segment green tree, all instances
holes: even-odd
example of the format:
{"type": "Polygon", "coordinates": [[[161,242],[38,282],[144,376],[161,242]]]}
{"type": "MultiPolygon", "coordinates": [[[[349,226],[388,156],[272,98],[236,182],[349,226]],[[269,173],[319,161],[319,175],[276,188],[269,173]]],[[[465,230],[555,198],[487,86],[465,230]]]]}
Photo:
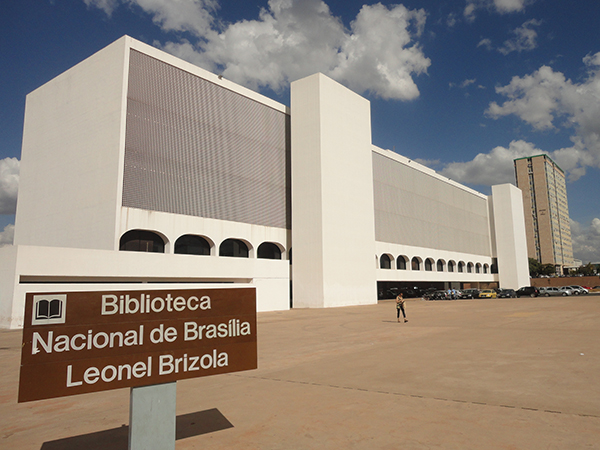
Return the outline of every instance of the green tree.
{"type": "Polygon", "coordinates": [[[552,264],[542,264],[540,268],[540,275],[546,275],[548,276],[556,274],[556,269],[554,265],[552,264]]]}
{"type": "Polygon", "coordinates": [[[580,266],[576,271],[576,273],[581,274],[586,276],[590,276],[595,274],[595,269],[594,265],[590,262],[588,264],[580,266]]]}
{"type": "Polygon", "coordinates": [[[541,265],[536,259],[532,258],[528,258],[529,262],[529,266],[530,276],[533,277],[538,277],[540,273],[541,265]]]}

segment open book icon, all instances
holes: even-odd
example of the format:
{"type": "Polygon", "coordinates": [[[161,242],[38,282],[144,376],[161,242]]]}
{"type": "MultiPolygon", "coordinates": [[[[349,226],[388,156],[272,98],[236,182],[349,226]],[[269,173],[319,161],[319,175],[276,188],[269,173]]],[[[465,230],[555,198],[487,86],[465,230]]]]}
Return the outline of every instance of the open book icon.
{"type": "Polygon", "coordinates": [[[46,300],[48,299],[44,299],[37,302],[36,309],[36,320],[43,319],[61,318],[63,309],[63,302],[58,299],[46,300]]]}

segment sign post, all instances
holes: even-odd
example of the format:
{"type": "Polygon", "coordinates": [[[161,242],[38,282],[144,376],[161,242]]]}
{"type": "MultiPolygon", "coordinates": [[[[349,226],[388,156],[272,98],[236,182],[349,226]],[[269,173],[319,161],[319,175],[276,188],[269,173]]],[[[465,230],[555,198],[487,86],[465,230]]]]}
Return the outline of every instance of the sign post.
{"type": "Polygon", "coordinates": [[[130,401],[129,450],[145,450],[150,449],[175,450],[176,426],[176,382],[157,385],[131,388],[130,401]]]}
{"type": "Polygon", "coordinates": [[[159,290],[27,294],[18,401],[25,402],[127,387],[131,387],[130,424],[130,449],[175,448],[175,397],[177,380],[253,369],[257,367],[256,301],[255,288],[226,288],[221,289],[159,290]]]}

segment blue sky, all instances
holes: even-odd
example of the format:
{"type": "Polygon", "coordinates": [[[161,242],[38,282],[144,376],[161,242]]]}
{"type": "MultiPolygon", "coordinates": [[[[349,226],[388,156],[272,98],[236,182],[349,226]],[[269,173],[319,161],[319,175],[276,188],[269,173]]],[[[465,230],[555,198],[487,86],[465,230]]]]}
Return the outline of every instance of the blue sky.
{"type": "Polygon", "coordinates": [[[289,82],[319,70],[371,100],[373,143],[429,165],[446,176],[488,194],[492,184],[514,182],[512,159],[547,152],[566,172],[575,257],[586,261],[600,261],[600,1],[594,0],[431,0],[371,3],[352,0],[273,0],[269,1],[205,0],[3,0],[0,6],[0,233],[0,244],[10,242],[16,199],[25,97],[30,92],[125,34],[160,48],[289,105],[289,82]]]}

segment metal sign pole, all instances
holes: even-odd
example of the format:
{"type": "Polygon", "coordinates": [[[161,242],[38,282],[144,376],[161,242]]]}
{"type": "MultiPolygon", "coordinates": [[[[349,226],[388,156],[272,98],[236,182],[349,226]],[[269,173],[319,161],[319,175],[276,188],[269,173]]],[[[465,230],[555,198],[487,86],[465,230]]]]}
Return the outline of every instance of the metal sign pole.
{"type": "Polygon", "coordinates": [[[176,430],[176,382],[139,387],[132,387],[130,393],[129,450],[175,450],[176,430]]]}

